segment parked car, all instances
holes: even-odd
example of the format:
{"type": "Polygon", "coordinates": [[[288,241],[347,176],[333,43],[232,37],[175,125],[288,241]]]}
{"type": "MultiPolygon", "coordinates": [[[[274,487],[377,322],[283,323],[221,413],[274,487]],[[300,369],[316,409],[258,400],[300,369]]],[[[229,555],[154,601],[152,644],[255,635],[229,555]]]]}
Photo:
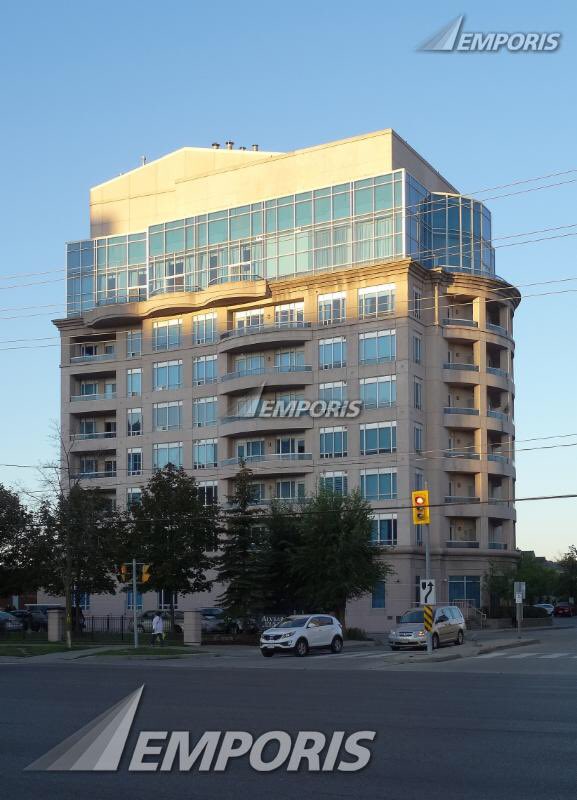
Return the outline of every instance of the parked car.
{"type": "MultiPolygon", "coordinates": [[[[157,612],[156,610],[149,610],[139,614],[137,618],[137,629],[139,633],[152,633],[152,625],[153,619],[157,612]]],[[[184,620],[184,615],[183,611],[175,610],[175,632],[182,632],[182,628],[184,620]]],[[[161,614],[164,624],[164,633],[171,631],[171,616],[169,611],[163,610],[161,614]]],[[[128,624],[128,629],[133,632],[134,629],[133,621],[131,617],[128,624]]]]}
{"type": "MultiPolygon", "coordinates": [[[[448,644],[462,645],[464,640],[466,625],[462,614],[458,606],[435,606],[433,619],[432,640],[433,649],[438,649],[441,645],[448,644]]],[[[389,644],[392,650],[398,650],[403,647],[426,647],[427,640],[424,625],[424,608],[412,608],[401,615],[398,625],[389,632],[389,644]]]]}
{"type": "Polygon", "coordinates": [[[341,624],[335,617],[321,614],[289,616],[275,626],[264,631],[260,638],[260,646],[263,657],[272,657],[275,652],[288,651],[300,657],[306,656],[311,649],[325,648],[329,649],[334,653],[340,653],[343,647],[343,633],[341,624]]]}
{"type": "Polygon", "coordinates": [[[19,631],[25,630],[22,622],[10,612],[0,611],[0,632],[19,631]]]}
{"type": "Polygon", "coordinates": [[[546,611],[549,616],[553,614],[555,606],[553,604],[545,603],[539,603],[532,606],[535,608],[540,608],[546,611]]]}
{"type": "Polygon", "coordinates": [[[204,607],[196,609],[201,615],[201,630],[205,633],[223,633],[236,634],[241,632],[243,628],[241,620],[231,618],[224,609],[217,607],[204,607]]]}
{"type": "Polygon", "coordinates": [[[555,606],[553,612],[554,616],[558,617],[562,616],[567,617],[575,616],[577,612],[576,606],[567,602],[558,602],[555,606]]]}
{"type": "Polygon", "coordinates": [[[24,609],[17,609],[9,612],[14,617],[22,622],[23,628],[25,631],[32,630],[40,630],[36,623],[34,623],[32,613],[24,609]]]}
{"type": "Polygon", "coordinates": [[[31,613],[33,625],[31,629],[36,631],[43,630],[47,630],[48,626],[48,618],[47,611],[55,609],[65,612],[65,606],[58,604],[26,604],[25,610],[31,613]]]}

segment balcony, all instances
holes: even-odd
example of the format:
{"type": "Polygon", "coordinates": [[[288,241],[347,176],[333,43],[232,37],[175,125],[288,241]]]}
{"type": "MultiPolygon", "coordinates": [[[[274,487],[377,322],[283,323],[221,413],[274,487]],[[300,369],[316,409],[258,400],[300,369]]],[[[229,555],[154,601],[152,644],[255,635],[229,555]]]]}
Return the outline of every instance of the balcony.
{"type": "Polygon", "coordinates": [[[508,544],[503,542],[490,541],[488,544],[488,549],[493,550],[508,550],[508,544]]]}
{"type": "Polygon", "coordinates": [[[221,333],[219,352],[247,351],[259,349],[268,346],[286,346],[300,344],[311,339],[311,322],[303,322],[283,323],[236,328],[221,333]]]}
{"type": "Polygon", "coordinates": [[[480,454],[474,451],[473,449],[469,450],[461,450],[449,449],[444,451],[444,456],[447,458],[464,458],[471,459],[480,460],[480,454]]]}
{"type": "Polygon", "coordinates": [[[450,549],[479,549],[479,542],[475,540],[456,540],[450,539],[445,542],[446,547],[450,549]]]}
{"type": "Polygon", "coordinates": [[[308,385],[313,382],[312,369],[311,365],[296,365],[279,367],[271,369],[259,368],[250,370],[227,373],[220,378],[221,388],[221,393],[237,393],[249,391],[259,384],[272,388],[278,388],[308,385]]]}
{"type": "Polygon", "coordinates": [[[448,370],[458,370],[475,372],[479,372],[479,368],[476,364],[466,363],[447,362],[443,364],[443,369],[448,370]]]}
{"type": "Polygon", "coordinates": [[[507,456],[497,453],[489,453],[487,456],[488,461],[494,462],[502,464],[507,464],[511,461],[507,456]]]}
{"type": "Polygon", "coordinates": [[[478,322],[472,319],[466,318],[444,318],[441,323],[445,326],[461,326],[477,328],[478,326],[478,322]]]}
{"type": "MultiPolygon", "coordinates": [[[[450,495],[445,497],[443,502],[451,504],[456,504],[460,503],[469,504],[480,503],[480,498],[476,496],[458,496],[450,495]]],[[[454,513],[452,510],[452,514],[454,517],[454,513]]]]}
{"type": "Polygon", "coordinates": [[[487,366],[486,370],[487,374],[492,375],[499,377],[505,378],[509,378],[509,373],[505,370],[499,367],[487,366]]]}
{"type": "Polygon", "coordinates": [[[70,396],[70,402],[85,402],[96,401],[111,400],[115,400],[117,396],[116,392],[108,392],[104,393],[100,393],[79,395],[74,395],[70,396]]]}
{"type": "Polygon", "coordinates": [[[443,379],[447,384],[464,385],[475,385],[479,383],[479,368],[476,364],[464,363],[447,362],[443,364],[443,379]]]}
{"type": "Polygon", "coordinates": [[[510,333],[508,332],[506,328],[499,324],[494,323],[487,321],[486,326],[487,331],[503,336],[510,339],[512,338],[510,333]]]}
{"type": "Polygon", "coordinates": [[[260,433],[260,434],[285,432],[289,430],[296,431],[309,429],[313,427],[313,421],[309,414],[302,414],[298,416],[287,417],[281,416],[250,416],[236,415],[221,417],[219,421],[220,426],[219,435],[236,438],[260,433]]]}
{"type": "Polygon", "coordinates": [[[479,410],[475,408],[450,406],[443,409],[444,417],[444,426],[451,428],[473,430],[479,428],[479,410]]]}
{"type": "Polygon", "coordinates": [[[473,416],[479,416],[479,410],[474,408],[460,407],[444,407],[444,414],[457,414],[473,416]]]}
{"type": "Polygon", "coordinates": [[[82,472],[74,474],[71,476],[73,480],[88,480],[108,478],[116,478],[117,474],[116,469],[111,470],[88,472],[82,472]]]}
{"type": "Polygon", "coordinates": [[[98,439],[112,439],[116,438],[116,431],[102,432],[80,433],[74,433],[69,436],[72,441],[82,441],[98,439]]]}
{"type": "Polygon", "coordinates": [[[92,354],[88,353],[80,353],[71,356],[70,361],[71,364],[89,363],[95,363],[115,360],[117,356],[115,348],[107,352],[97,352],[92,354]]]}

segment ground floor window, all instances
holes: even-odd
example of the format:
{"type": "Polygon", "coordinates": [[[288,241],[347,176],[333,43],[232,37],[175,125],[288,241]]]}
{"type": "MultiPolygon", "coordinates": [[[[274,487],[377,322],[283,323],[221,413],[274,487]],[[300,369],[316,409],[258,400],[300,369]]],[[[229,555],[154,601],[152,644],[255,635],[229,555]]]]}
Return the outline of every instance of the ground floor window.
{"type": "Polygon", "coordinates": [[[372,595],[372,608],[385,608],[385,581],[378,581],[373,588],[372,595]]]}
{"type": "Polygon", "coordinates": [[[452,602],[463,600],[467,601],[476,607],[480,607],[480,576],[471,576],[467,575],[455,576],[450,575],[448,583],[449,587],[449,601],[452,602]]]}
{"type": "MultiPolygon", "coordinates": [[[[126,594],[127,610],[132,612],[133,608],[133,594],[132,590],[128,590],[126,594]]],[[[136,596],[136,610],[142,610],[142,593],[137,591],[136,596]]]]}
{"type": "Polygon", "coordinates": [[[72,607],[79,608],[83,611],[88,611],[90,608],[90,594],[85,592],[72,592],[72,607]]]}
{"type": "MultiPolygon", "coordinates": [[[[157,592],[157,608],[160,610],[170,610],[170,592],[165,590],[161,590],[157,592]]],[[[178,607],[178,594],[174,592],[173,597],[173,606],[176,610],[178,607]]]]}

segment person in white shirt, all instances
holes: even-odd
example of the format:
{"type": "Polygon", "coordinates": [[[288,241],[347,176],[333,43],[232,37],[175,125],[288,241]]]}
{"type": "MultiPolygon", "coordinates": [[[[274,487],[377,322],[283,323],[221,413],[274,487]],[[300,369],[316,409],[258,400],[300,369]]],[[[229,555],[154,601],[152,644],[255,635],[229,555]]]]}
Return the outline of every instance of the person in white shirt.
{"type": "Polygon", "coordinates": [[[156,646],[157,641],[161,647],[163,644],[163,619],[161,614],[157,611],[153,619],[152,624],[152,646],[156,646]]]}

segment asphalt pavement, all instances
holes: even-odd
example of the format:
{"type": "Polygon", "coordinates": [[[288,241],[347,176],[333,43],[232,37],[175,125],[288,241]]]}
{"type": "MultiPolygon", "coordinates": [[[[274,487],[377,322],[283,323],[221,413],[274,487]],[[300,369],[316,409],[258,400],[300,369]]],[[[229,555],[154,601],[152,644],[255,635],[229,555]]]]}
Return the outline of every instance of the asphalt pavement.
{"type": "Polygon", "coordinates": [[[159,800],[244,798],[285,800],[304,797],[397,800],[532,800],[574,800],[577,782],[577,628],[539,632],[539,645],[435,664],[386,666],[384,657],[378,669],[357,669],[350,665],[377,654],[366,649],[356,657],[321,655],[302,660],[333,667],[295,670],[292,665],[300,659],[193,658],[182,661],[109,664],[106,659],[59,663],[4,665],[0,668],[0,783],[3,797],[18,800],[45,798],[57,800],[104,800],[126,796],[159,800]],[[205,731],[249,731],[255,736],[267,731],[321,731],[328,735],[335,731],[376,730],[371,761],[361,772],[255,772],[244,758],[235,760],[224,773],[172,772],[129,773],[126,765],[141,730],[189,730],[194,741],[205,731]],[[118,772],[24,772],[23,768],[143,684],[145,689],[118,772]],[[261,660],[266,668],[254,668],[261,660]]]}

